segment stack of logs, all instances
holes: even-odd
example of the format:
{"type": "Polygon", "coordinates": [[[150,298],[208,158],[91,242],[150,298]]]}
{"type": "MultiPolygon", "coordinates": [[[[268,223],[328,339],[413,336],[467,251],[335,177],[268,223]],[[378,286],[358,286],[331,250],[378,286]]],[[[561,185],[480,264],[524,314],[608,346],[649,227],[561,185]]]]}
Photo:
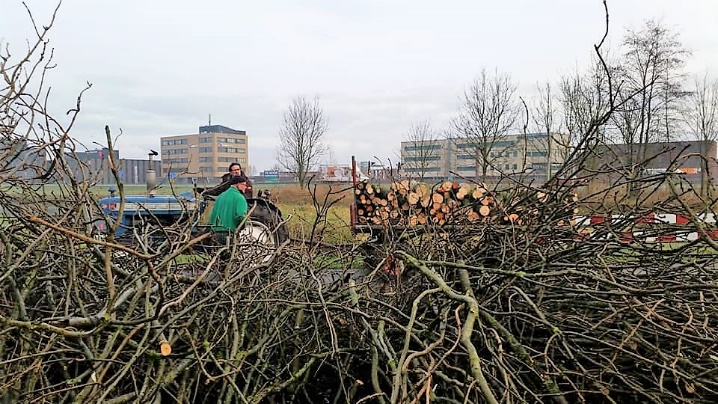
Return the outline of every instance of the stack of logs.
{"type": "MultiPolygon", "coordinates": [[[[441,226],[449,224],[497,221],[502,224],[525,225],[541,218],[541,207],[551,196],[544,192],[533,190],[496,192],[488,190],[486,186],[448,181],[431,186],[413,181],[403,180],[384,185],[371,184],[365,181],[356,184],[355,191],[357,223],[387,226],[411,226],[433,224],[441,226]]],[[[563,225],[575,211],[573,207],[578,198],[575,194],[571,194],[559,204],[565,208],[565,218],[557,221],[557,225],[563,225]]]]}

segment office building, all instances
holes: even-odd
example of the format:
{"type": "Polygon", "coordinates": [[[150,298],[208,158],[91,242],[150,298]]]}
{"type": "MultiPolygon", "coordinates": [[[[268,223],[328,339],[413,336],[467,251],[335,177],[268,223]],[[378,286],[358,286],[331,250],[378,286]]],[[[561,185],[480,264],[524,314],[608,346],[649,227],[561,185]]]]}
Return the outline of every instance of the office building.
{"type": "Polygon", "coordinates": [[[181,182],[190,182],[194,180],[211,183],[217,182],[223,174],[227,173],[229,164],[233,162],[241,163],[243,169],[248,170],[248,138],[245,131],[232,129],[221,125],[210,125],[206,126],[200,126],[197,134],[169,136],[161,137],[161,176],[181,182]]]}
{"type": "Polygon", "coordinates": [[[434,139],[422,141],[406,141],[401,143],[401,174],[408,177],[430,180],[441,180],[458,176],[473,179],[484,175],[480,163],[485,155],[488,165],[485,178],[490,181],[519,173],[537,178],[547,177],[551,163],[551,172],[555,172],[564,162],[568,154],[569,135],[559,134],[532,133],[506,136],[481,144],[474,139],[458,138],[434,139]]]}

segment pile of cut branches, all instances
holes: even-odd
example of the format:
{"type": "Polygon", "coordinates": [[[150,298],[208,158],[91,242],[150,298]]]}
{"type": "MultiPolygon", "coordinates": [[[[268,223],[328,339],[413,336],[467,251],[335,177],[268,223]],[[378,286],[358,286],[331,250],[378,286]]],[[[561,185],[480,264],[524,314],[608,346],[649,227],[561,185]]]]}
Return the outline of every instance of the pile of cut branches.
{"type": "MultiPolygon", "coordinates": [[[[366,259],[361,243],[332,245],[322,238],[330,230],[322,223],[338,193],[315,199],[316,221],[308,239],[269,248],[237,237],[230,245],[205,247],[209,235],[196,235],[189,223],[165,224],[158,244],[156,226],[137,226],[129,243],[118,242],[113,233],[118,221],[102,214],[92,193],[93,175],[76,155],[83,147],[70,136],[81,101],[64,122],[51,118],[42,99],[44,73],[54,66],[46,51],[49,22],[18,62],[0,53],[0,141],[0,401],[53,403],[58,402],[358,403],[467,402],[714,402],[718,400],[718,284],[717,247],[710,224],[699,219],[713,210],[716,201],[672,173],[656,176],[612,175],[608,187],[576,201],[569,179],[599,174],[584,164],[593,153],[615,106],[593,117],[555,181],[540,188],[513,182],[493,189],[470,187],[473,200],[464,205],[468,189],[441,184],[441,199],[424,191],[394,198],[399,208],[409,202],[408,218],[420,209],[435,209],[431,221],[369,220],[384,233],[379,266],[357,265],[366,259]],[[485,220],[466,220],[459,226],[440,226],[447,198],[476,213],[489,210],[485,220]],[[691,219],[680,227],[642,221],[650,213],[684,215],[691,219]],[[660,241],[677,232],[699,235],[681,243],[650,243],[644,238],[625,236],[639,231],[660,241]],[[612,215],[610,221],[583,227],[570,219],[577,208],[583,216],[612,215]],[[671,194],[656,203],[646,204],[658,188],[669,189],[671,194]]],[[[384,210],[365,188],[363,205],[384,210]]],[[[120,197],[125,193],[111,156],[108,165],[116,175],[120,197]]],[[[113,141],[107,130],[107,146],[112,157],[113,141]]]]}

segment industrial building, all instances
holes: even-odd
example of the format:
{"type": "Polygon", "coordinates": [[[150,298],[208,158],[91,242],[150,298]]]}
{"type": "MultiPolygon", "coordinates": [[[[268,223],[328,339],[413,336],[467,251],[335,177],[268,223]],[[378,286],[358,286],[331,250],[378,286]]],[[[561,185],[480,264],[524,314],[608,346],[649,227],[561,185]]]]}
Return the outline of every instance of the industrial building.
{"type": "Polygon", "coordinates": [[[692,183],[700,183],[702,179],[711,180],[718,172],[718,164],[716,160],[718,149],[716,141],[679,141],[675,142],[658,142],[641,145],[637,144],[611,144],[598,147],[593,160],[588,163],[595,172],[617,173],[613,176],[640,169],[642,175],[651,175],[672,172],[680,175],[686,180],[692,183]]]}
{"type": "MultiPolygon", "coordinates": [[[[65,158],[71,171],[76,179],[80,181],[87,181],[99,184],[116,184],[117,182],[113,174],[110,169],[110,153],[108,148],[98,149],[72,153],[68,153],[65,158]]],[[[126,185],[145,184],[147,179],[146,174],[150,167],[157,172],[160,168],[160,161],[153,161],[150,166],[149,159],[121,159],[119,150],[114,150],[114,160],[117,165],[117,173],[121,182],[126,185]]]]}

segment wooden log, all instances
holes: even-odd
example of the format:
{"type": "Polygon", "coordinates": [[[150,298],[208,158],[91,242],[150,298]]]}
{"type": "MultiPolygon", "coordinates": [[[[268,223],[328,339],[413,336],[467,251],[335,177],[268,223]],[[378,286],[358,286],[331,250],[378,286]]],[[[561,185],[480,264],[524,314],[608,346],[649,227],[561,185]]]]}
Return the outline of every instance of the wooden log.
{"type": "Polygon", "coordinates": [[[462,200],[468,196],[470,192],[471,188],[470,184],[464,183],[463,183],[456,192],[456,197],[458,200],[462,200]]]}
{"type": "Polygon", "coordinates": [[[472,193],[472,197],[475,199],[479,199],[483,197],[486,193],[486,189],[482,187],[477,187],[472,193]]]}
{"type": "Polygon", "coordinates": [[[420,199],[431,194],[430,190],[426,184],[421,183],[421,184],[416,185],[415,189],[414,187],[414,192],[418,195],[420,199]]]}

